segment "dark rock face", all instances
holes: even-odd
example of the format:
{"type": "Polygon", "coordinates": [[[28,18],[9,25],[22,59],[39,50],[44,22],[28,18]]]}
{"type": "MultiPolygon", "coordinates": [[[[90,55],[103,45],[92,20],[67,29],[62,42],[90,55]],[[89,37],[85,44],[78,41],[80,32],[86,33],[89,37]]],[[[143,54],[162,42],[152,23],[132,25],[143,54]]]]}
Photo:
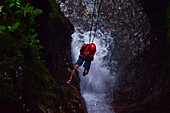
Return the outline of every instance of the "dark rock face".
{"type": "MultiPolygon", "coordinates": [[[[47,64],[46,65],[49,69],[51,73],[55,76],[59,83],[61,81],[63,82],[68,80],[72,69],[73,68],[71,56],[71,34],[73,33],[74,29],[73,25],[65,18],[63,14],[60,10],[59,6],[52,0],[45,0],[43,1],[34,1],[34,4],[38,6],[36,7],[43,9],[44,13],[43,14],[38,20],[39,20],[41,25],[39,28],[39,35],[41,43],[44,47],[43,52],[41,57],[45,60],[47,64]],[[41,4],[37,4],[40,2],[41,2],[41,4]]],[[[74,83],[74,86],[79,89],[79,84],[80,80],[78,76],[77,76],[72,83],[74,83]]]]}
{"type": "MultiPolygon", "coordinates": [[[[150,39],[152,39],[151,43],[155,43],[158,42],[153,39],[157,38],[159,42],[159,40],[165,41],[165,40],[167,33],[167,29],[164,28],[166,24],[165,18],[165,14],[167,9],[168,4],[168,0],[159,1],[157,0],[156,1],[150,0],[143,0],[143,5],[142,5],[144,9],[144,10],[146,13],[150,22],[150,24],[152,28],[152,32],[153,38],[150,39]]],[[[154,44],[153,46],[155,46],[154,44]]]]}
{"type": "Polygon", "coordinates": [[[167,7],[167,2],[169,1],[147,0],[143,0],[143,7],[148,16],[151,26],[152,29],[150,34],[151,42],[150,46],[139,55],[133,60],[127,64],[125,66],[123,70],[120,74],[119,83],[117,87],[118,87],[115,91],[114,97],[115,97],[113,104],[114,104],[115,112],[118,113],[166,113],[170,112],[170,107],[169,109],[170,103],[170,99],[169,95],[170,91],[169,87],[170,77],[169,78],[170,72],[169,68],[170,61],[169,63],[170,57],[169,55],[170,51],[170,47],[166,39],[167,34],[167,30],[165,27],[166,25],[165,14],[167,7]]]}
{"type": "MultiPolygon", "coordinates": [[[[63,113],[86,113],[86,106],[84,100],[79,91],[80,91],[80,85],[79,87],[80,80],[79,76],[75,76],[72,82],[73,85],[69,85],[65,82],[69,79],[73,66],[71,56],[71,34],[73,33],[74,29],[73,25],[65,18],[58,5],[52,0],[45,0],[43,1],[39,0],[37,1],[33,1],[34,4],[39,8],[43,9],[44,12],[42,16],[38,19],[41,25],[38,29],[39,33],[40,41],[41,43],[44,47],[41,57],[46,61],[46,65],[51,73],[56,79],[58,83],[64,86],[68,87],[68,91],[67,97],[69,101],[64,106],[61,102],[60,112],[63,113]],[[38,3],[41,2],[41,4],[38,3]]],[[[41,109],[42,111],[47,110],[42,105],[41,109]]]]}

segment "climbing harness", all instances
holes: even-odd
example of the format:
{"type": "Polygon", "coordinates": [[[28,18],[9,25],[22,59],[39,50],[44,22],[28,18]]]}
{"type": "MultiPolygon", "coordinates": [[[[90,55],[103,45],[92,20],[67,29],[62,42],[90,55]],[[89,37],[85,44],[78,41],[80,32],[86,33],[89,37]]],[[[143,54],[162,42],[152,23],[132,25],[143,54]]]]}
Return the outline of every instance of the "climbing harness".
{"type": "Polygon", "coordinates": [[[87,45],[81,49],[83,50],[80,51],[85,57],[84,52],[85,48],[86,49],[89,44],[85,44],[87,45]]]}
{"type": "MultiPolygon", "coordinates": [[[[90,45],[91,39],[91,35],[93,24],[93,20],[94,22],[93,18],[94,14],[97,1],[98,0],[95,0],[93,10],[92,20],[90,30],[89,43],[90,45]]],[[[96,22],[98,22],[98,18],[101,5],[102,0],[101,0],[99,6],[98,12],[96,18],[97,19],[96,22]]],[[[99,24],[97,24],[95,30],[94,37],[93,35],[92,44],[93,42],[95,37],[96,31],[98,26],[97,25],[99,24]]]]}

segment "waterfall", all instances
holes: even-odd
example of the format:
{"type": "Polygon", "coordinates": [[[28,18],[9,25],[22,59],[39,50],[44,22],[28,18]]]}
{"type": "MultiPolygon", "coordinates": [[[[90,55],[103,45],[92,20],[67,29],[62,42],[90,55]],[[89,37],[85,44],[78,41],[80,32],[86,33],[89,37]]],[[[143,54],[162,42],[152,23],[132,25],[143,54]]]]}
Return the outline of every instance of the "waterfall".
{"type": "MultiPolygon", "coordinates": [[[[107,92],[109,89],[113,89],[111,84],[114,83],[114,77],[110,75],[109,67],[106,65],[105,64],[104,57],[108,54],[108,49],[109,45],[106,40],[110,40],[110,44],[112,43],[113,39],[112,37],[105,37],[104,34],[101,34],[101,35],[95,38],[94,42],[96,45],[97,50],[95,55],[94,57],[94,61],[92,61],[91,67],[89,71],[89,74],[84,77],[82,74],[84,70],[83,66],[82,66],[78,69],[81,80],[80,85],[81,89],[81,93],[82,95],[85,99],[89,113],[113,113],[112,107],[111,107],[110,103],[113,101],[111,97],[107,97],[107,92]]],[[[72,42],[71,47],[72,45],[72,51],[73,63],[75,63],[78,58],[79,52],[79,50],[84,43],[88,43],[89,35],[90,31],[86,32],[85,32],[82,34],[75,29],[75,31],[73,35],[72,36],[72,42]]]]}
{"type": "Polygon", "coordinates": [[[61,9],[74,26],[76,31],[72,35],[72,45],[71,43],[73,61],[74,65],[78,58],[79,50],[83,44],[89,42],[89,36],[91,29],[92,34],[92,37],[95,36],[94,42],[97,47],[97,51],[94,57],[94,61],[92,62],[89,74],[84,77],[82,74],[84,69],[81,67],[78,69],[81,80],[80,86],[82,95],[85,99],[89,113],[114,113],[113,108],[113,103],[111,104],[113,101],[113,94],[116,82],[119,77],[119,73],[124,70],[122,70],[124,66],[138,54],[143,51],[146,46],[150,44],[148,36],[150,32],[150,27],[148,19],[142,8],[140,3],[136,1],[132,0],[122,0],[118,1],[114,0],[97,0],[96,6],[94,12],[93,16],[94,0],[66,0],[65,2],[60,4],[61,9]],[[88,11],[88,15],[82,11],[88,11]],[[100,12],[99,7],[101,3],[100,12]],[[90,28],[93,23],[92,29],[90,28]]]}
{"type": "MultiPolygon", "coordinates": [[[[82,76],[84,69],[82,65],[78,70],[81,81],[80,84],[81,93],[85,100],[87,106],[88,112],[89,113],[114,113],[111,103],[113,101],[113,97],[108,95],[108,91],[113,91],[114,78],[113,74],[110,73],[110,68],[107,64],[107,61],[105,60],[106,56],[110,54],[109,49],[110,46],[114,46],[114,43],[113,38],[109,32],[102,32],[104,31],[102,30],[107,31],[107,28],[97,29],[96,33],[94,30],[96,26],[96,20],[94,17],[94,24],[91,32],[89,26],[90,28],[91,24],[92,18],[88,17],[81,12],[75,12],[80,10],[81,9],[77,10],[73,9],[75,4],[77,8],[78,3],[80,5],[79,1],[72,2],[72,5],[64,5],[70,2],[66,1],[65,4],[61,4],[60,6],[66,17],[68,17],[73,24],[75,28],[75,30],[73,34],[72,35],[72,39],[71,48],[72,48],[71,52],[72,52],[73,63],[74,65],[77,60],[80,52],[79,53],[81,46],[85,43],[89,43],[90,33],[90,31],[92,35],[91,39],[95,34],[94,41],[95,45],[96,43],[96,53],[94,57],[94,61],[92,61],[90,70],[89,71],[88,75],[84,76],[82,76]],[[69,12],[70,11],[73,13],[69,14],[69,12]],[[90,21],[87,20],[89,19],[90,21]]],[[[89,3],[87,6],[88,11],[92,13],[93,13],[92,10],[94,6],[93,1],[88,1],[89,3]]]]}

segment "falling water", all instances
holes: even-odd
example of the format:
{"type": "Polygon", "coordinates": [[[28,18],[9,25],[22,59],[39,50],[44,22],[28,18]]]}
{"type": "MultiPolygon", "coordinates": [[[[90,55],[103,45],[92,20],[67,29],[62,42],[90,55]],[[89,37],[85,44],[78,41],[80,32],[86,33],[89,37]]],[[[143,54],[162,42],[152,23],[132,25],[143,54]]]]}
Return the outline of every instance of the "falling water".
{"type": "MultiPolygon", "coordinates": [[[[95,43],[97,47],[97,51],[95,56],[94,57],[94,61],[92,62],[90,70],[88,75],[84,76],[82,76],[83,71],[84,71],[83,67],[80,67],[79,72],[79,73],[81,80],[80,87],[81,85],[81,93],[84,98],[85,98],[88,110],[89,113],[113,113],[112,108],[110,105],[111,101],[112,103],[112,98],[107,98],[107,94],[108,88],[112,89],[110,84],[113,83],[114,83],[114,77],[110,75],[109,67],[104,64],[107,63],[103,60],[106,55],[109,54],[108,51],[109,44],[106,43],[106,39],[112,41],[113,41],[111,37],[107,37],[103,36],[105,34],[101,34],[101,36],[97,38],[95,38],[94,43],[95,43]]],[[[77,31],[76,30],[72,36],[73,38],[72,45],[72,55],[74,60],[73,62],[75,63],[77,59],[79,54],[79,50],[84,43],[88,43],[89,35],[90,32],[85,32],[82,34],[79,32],[77,31]]]]}
{"type": "MultiPolygon", "coordinates": [[[[110,34],[106,32],[104,34],[99,28],[95,33],[93,30],[91,31],[92,35],[91,36],[93,37],[90,37],[90,33],[89,29],[84,28],[88,26],[86,26],[87,19],[86,21],[82,21],[80,25],[78,20],[76,23],[76,21],[72,22],[75,27],[75,31],[72,35],[72,45],[71,43],[72,51],[73,63],[75,63],[78,58],[79,54],[79,50],[84,43],[89,43],[89,39],[92,38],[92,40],[94,35],[95,35],[94,40],[95,45],[96,43],[96,49],[97,49],[96,53],[94,57],[94,61],[92,62],[91,67],[89,71],[89,74],[84,77],[83,75],[82,77],[83,70],[84,72],[83,66],[78,69],[81,80],[80,85],[81,89],[81,93],[82,95],[85,99],[88,110],[89,113],[114,113],[111,103],[113,98],[109,97],[108,97],[107,93],[109,89],[113,90],[114,77],[110,75],[109,67],[106,64],[108,63],[104,61],[104,59],[109,53],[108,49],[111,44],[113,44],[113,39],[110,34]]],[[[92,11],[93,7],[94,7],[92,3],[86,6],[89,10],[89,12],[92,11]]],[[[81,16],[76,18],[81,18],[83,19],[85,15],[81,14],[80,13],[81,16]]],[[[73,18],[77,15],[74,11],[73,13],[73,18]]],[[[66,12],[65,15],[67,16],[66,12]]],[[[91,24],[92,23],[88,24],[91,25],[91,24]]]]}
{"type": "Polygon", "coordinates": [[[113,94],[114,89],[114,85],[117,75],[115,74],[118,68],[118,64],[121,66],[119,62],[125,61],[122,63],[128,62],[129,59],[134,56],[138,53],[142,51],[145,46],[146,48],[146,42],[149,44],[147,37],[150,31],[149,23],[145,14],[141,6],[138,2],[131,0],[122,0],[118,1],[110,0],[96,0],[96,7],[94,5],[95,0],[66,0],[65,3],[61,3],[60,6],[65,15],[71,22],[74,25],[75,31],[72,35],[72,41],[71,45],[72,51],[73,63],[75,63],[78,58],[79,50],[84,43],[89,43],[89,39],[94,37],[94,42],[97,47],[97,51],[94,57],[94,61],[92,62],[89,74],[84,77],[82,74],[84,69],[81,67],[78,69],[81,80],[80,86],[82,95],[85,99],[89,113],[114,113],[111,103],[113,99],[112,95],[107,94],[113,94]],[[88,11],[88,15],[83,11],[88,11]],[[92,37],[89,36],[91,30],[92,37]],[[93,13],[93,8],[95,7],[94,14],[93,13]],[[101,4],[100,10],[99,12],[99,7],[101,4]]]}

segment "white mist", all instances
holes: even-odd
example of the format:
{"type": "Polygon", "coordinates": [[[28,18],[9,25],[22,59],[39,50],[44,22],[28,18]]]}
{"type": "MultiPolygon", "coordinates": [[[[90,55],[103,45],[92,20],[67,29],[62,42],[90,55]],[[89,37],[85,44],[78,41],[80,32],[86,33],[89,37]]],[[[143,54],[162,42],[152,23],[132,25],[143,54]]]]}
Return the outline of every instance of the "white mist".
{"type": "MultiPolygon", "coordinates": [[[[84,77],[82,74],[84,70],[84,68],[82,65],[78,70],[81,81],[80,83],[81,93],[82,95],[85,99],[88,110],[89,113],[114,113],[114,112],[110,104],[112,102],[112,98],[107,96],[108,92],[107,92],[109,88],[113,88],[110,84],[114,83],[114,79],[112,75],[111,77],[109,70],[109,67],[107,67],[106,62],[102,59],[108,54],[108,50],[109,44],[106,43],[106,38],[108,39],[110,38],[112,42],[112,37],[108,36],[109,37],[105,37],[100,31],[97,31],[101,33],[100,37],[95,37],[94,42],[96,45],[96,53],[94,57],[94,61],[92,61],[90,71],[89,69],[89,74],[84,77]]],[[[84,43],[88,44],[89,42],[89,33],[91,32],[85,32],[82,34],[75,29],[74,35],[73,33],[72,36],[72,41],[71,45],[72,51],[73,64],[74,62],[74,65],[77,60],[80,52],[79,52],[81,47],[84,43]]]]}

